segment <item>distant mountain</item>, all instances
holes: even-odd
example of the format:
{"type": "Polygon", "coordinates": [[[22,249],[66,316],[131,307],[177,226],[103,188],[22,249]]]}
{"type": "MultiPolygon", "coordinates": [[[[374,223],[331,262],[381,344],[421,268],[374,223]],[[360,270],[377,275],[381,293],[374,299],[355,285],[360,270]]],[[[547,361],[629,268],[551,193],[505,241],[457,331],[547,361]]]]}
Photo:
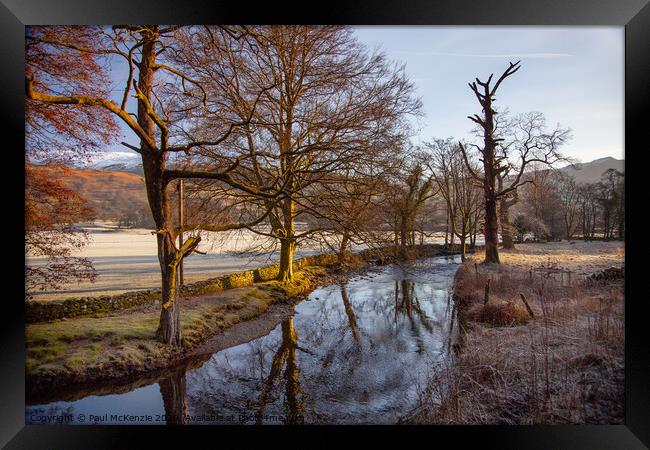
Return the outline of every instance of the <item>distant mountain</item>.
{"type": "Polygon", "coordinates": [[[143,174],[142,161],[140,155],[133,152],[114,151],[110,152],[101,152],[95,153],[91,156],[91,160],[86,166],[86,168],[105,170],[143,174]]]}
{"type": "MultiPolygon", "coordinates": [[[[150,216],[143,176],[128,170],[116,170],[81,168],[71,168],[65,171],[55,168],[50,168],[50,174],[53,178],[62,180],[65,185],[76,192],[87,201],[88,205],[93,210],[97,220],[118,221],[122,219],[142,216],[146,217],[150,216]]],[[[134,167],[125,162],[124,167],[134,167]]]]}
{"type": "MultiPolygon", "coordinates": [[[[142,175],[143,171],[141,159],[140,155],[133,152],[119,151],[97,152],[91,156],[91,161],[81,168],[104,170],[116,172],[126,172],[142,175]]],[[[615,169],[619,171],[624,171],[624,160],[616,159],[612,157],[604,157],[590,162],[582,163],[564,167],[559,170],[571,175],[580,183],[590,183],[599,181],[602,173],[611,168],[615,169]]]]}
{"type": "Polygon", "coordinates": [[[572,166],[567,166],[558,170],[573,176],[578,183],[591,183],[600,181],[601,176],[607,169],[614,169],[624,173],[624,159],[619,160],[612,157],[605,157],[588,162],[576,164],[572,166]]]}

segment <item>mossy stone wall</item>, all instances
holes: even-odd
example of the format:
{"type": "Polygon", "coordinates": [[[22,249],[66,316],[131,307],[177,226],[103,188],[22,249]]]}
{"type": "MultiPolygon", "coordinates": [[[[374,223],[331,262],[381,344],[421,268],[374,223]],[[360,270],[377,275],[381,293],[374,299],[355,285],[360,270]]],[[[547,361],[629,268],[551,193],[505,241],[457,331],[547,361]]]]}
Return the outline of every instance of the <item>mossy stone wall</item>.
{"type": "MultiPolygon", "coordinates": [[[[61,301],[38,301],[32,300],[26,302],[26,323],[45,322],[83,316],[91,316],[153,303],[160,302],[161,296],[159,288],[150,290],[136,291],[110,296],[71,298],[61,301]]],[[[180,290],[180,296],[197,296],[213,294],[228,289],[249,286],[257,282],[271,281],[277,277],[279,270],[279,263],[255,269],[200,281],[182,286],[180,290]]],[[[298,271],[305,267],[310,266],[330,267],[338,264],[338,256],[332,252],[295,259],[294,264],[294,271],[298,271]]],[[[378,264],[388,263],[392,260],[385,256],[391,254],[391,248],[363,250],[357,254],[365,261],[374,261],[378,264]]],[[[429,244],[417,247],[418,257],[424,257],[456,253],[458,248],[448,249],[438,244],[429,244]]]]}
{"type": "MultiPolygon", "coordinates": [[[[90,316],[160,302],[161,296],[159,289],[146,290],[130,292],[109,296],[70,298],[60,301],[42,301],[32,300],[26,302],[26,323],[46,322],[82,316],[90,316]]],[[[249,286],[257,282],[269,281],[275,279],[279,271],[279,265],[276,264],[255,269],[200,281],[182,286],[180,292],[181,296],[199,296],[217,293],[227,289],[249,286]]],[[[299,270],[307,266],[329,266],[337,263],[337,258],[335,254],[322,254],[298,259],[294,263],[294,270],[299,270]]]]}

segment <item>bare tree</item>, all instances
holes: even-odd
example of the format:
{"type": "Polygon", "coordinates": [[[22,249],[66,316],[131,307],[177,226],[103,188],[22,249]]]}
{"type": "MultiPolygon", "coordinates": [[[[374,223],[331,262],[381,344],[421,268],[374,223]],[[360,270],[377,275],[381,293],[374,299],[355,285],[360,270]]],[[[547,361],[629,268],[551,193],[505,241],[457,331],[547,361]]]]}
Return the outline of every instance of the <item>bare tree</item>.
{"type": "Polygon", "coordinates": [[[482,117],[477,114],[467,117],[477,124],[483,139],[482,146],[471,144],[478,152],[483,163],[483,174],[477,174],[469,165],[469,151],[463,143],[459,143],[468,169],[474,178],[482,182],[484,193],[485,223],[484,227],[485,243],[485,262],[499,263],[498,245],[498,200],[500,196],[506,196],[528,181],[521,179],[528,165],[534,162],[551,164],[561,158],[556,149],[569,138],[569,130],[558,127],[551,133],[546,133],[544,116],[540,113],[530,113],[520,117],[513,126],[499,127],[496,118],[497,113],[493,107],[497,91],[503,81],[518,71],[520,67],[518,63],[511,63],[492,86],[492,74],[485,83],[477,79],[469,85],[482,108],[482,117]],[[497,175],[509,170],[513,171],[509,181],[500,191],[497,187],[497,175]],[[500,130],[508,130],[510,136],[506,136],[500,130]],[[516,159],[509,153],[516,153],[516,159]],[[505,143],[507,137],[511,138],[505,143]]]}
{"type": "Polygon", "coordinates": [[[339,265],[345,265],[349,247],[353,244],[373,247],[384,242],[381,230],[382,216],[381,212],[383,205],[381,196],[385,182],[383,173],[379,171],[373,171],[366,174],[362,174],[349,172],[342,175],[339,182],[321,186],[323,188],[319,193],[318,217],[314,217],[313,228],[323,230],[322,234],[316,234],[317,240],[338,254],[339,265]]]}
{"type": "MultiPolygon", "coordinates": [[[[128,68],[120,104],[100,92],[88,92],[74,89],[64,95],[58,95],[56,87],[63,82],[57,79],[51,84],[46,72],[35,70],[26,72],[26,95],[29,101],[43,105],[57,105],[64,108],[72,106],[93,108],[111,113],[134,133],[140,141],[139,145],[123,144],[141,155],[148,201],[157,229],[156,233],[162,284],[162,309],[157,333],[165,343],[181,346],[181,337],[177,282],[177,268],[181,260],[197,248],[201,236],[190,236],[180,248],[175,245],[178,230],[174,227],[167,187],[172,180],[183,178],[215,179],[231,184],[233,188],[272,198],[280,193],[259,192],[239,184],[231,175],[238,161],[224,167],[218,171],[193,171],[169,169],[167,163],[170,153],[187,152],[197,146],[216,146],[225,141],[236,127],[244,125],[248,121],[230,120],[221,134],[205,141],[187,139],[170,142],[170,129],[177,113],[174,104],[163,104],[157,94],[163,80],[175,79],[176,83],[164,83],[163,87],[176,86],[183,92],[188,85],[199,86],[197,82],[164,61],[173,51],[175,33],[179,30],[178,26],[143,25],[139,26],[118,26],[97,31],[100,41],[89,44],[67,35],[34,36],[32,40],[56,47],[62,53],[71,52],[82,57],[89,55],[109,55],[116,61],[120,58],[128,68]],[[137,112],[129,112],[128,96],[136,97],[137,112]]],[[[227,30],[231,39],[239,40],[246,30],[227,30]]],[[[196,107],[206,107],[207,100],[204,96],[196,107]]],[[[230,227],[244,227],[250,224],[235,224],[230,227]]]]}
{"type": "Polygon", "coordinates": [[[601,181],[597,184],[598,188],[598,200],[600,204],[604,239],[608,240],[614,238],[617,225],[619,229],[618,233],[621,238],[624,234],[624,204],[624,177],[622,173],[614,169],[608,169],[601,175],[601,181]]]}
{"type": "Polygon", "coordinates": [[[377,149],[395,147],[392,143],[401,139],[407,128],[406,115],[419,113],[420,103],[412,97],[413,87],[401,68],[390,65],[382,54],[370,53],[355,40],[350,29],[341,27],[271,26],[246,28],[251,46],[239,46],[228,50],[228,84],[223,83],[224,66],[218,52],[200,50],[213,41],[220,47],[237,44],[225,38],[222,31],[208,27],[210,36],[187,32],[175,59],[185,72],[200,80],[206,91],[219,91],[220,110],[196,110],[201,123],[186,122],[181,133],[199,139],[213,139],[215,121],[219,123],[224,112],[244,118],[251,113],[251,120],[232,133],[227,142],[229,151],[197,149],[206,165],[231,158],[240,161],[231,174],[242,185],[249,186],[257,192],[280,191],[283,198],[271,206],[269,196],[258,196],[248,191],[238,193],[222,185],[221,196],[236,196],[250,208],[269,208],[268,220],[270,228],[250,227],[253,232],[278,242],[280,246],[279,281],[288,282],[293,278],[293,255],[299,242],[325,230],[318,228],[296,231],[295,221],[321,217],[320,211],[324,186],[340,183],[342,172],[369,165],[376,157],[377,149]],[[263,95],[258,99],[249,92],[264,90],[263,95]]]}
{"type": "MultiPolygon", "coordinates": [[[[455,176],[455,172],[459,170],[458,160],[454,158],[455,149],[451,137],[446,140],[436,139],[430,143],[425,143],[423,146],[431,152],[432,160],[427,164],[432,174],[446,206],[446,226],[445,245],[454,244],[454,239],[456,233],[457,200],[452,178],[455,176]],[[447,235],[449,234],[451,238],[448,242],[447,235]]],[[[464,164],[461,158],[460,163],[464,164]]]]}
{"type": "MultiPolygon", "coordinates": [[[[467,169],[459,146],[453,143],[453,138],[445,140],[438,139],[431,143],[425,143],[425,147],[431,151],[432,158],[429,167],[440,192],[445,201],[448,213],[447,215],[452,235],[460,239],[461,259],[465,260],[467,241],[470,237],[475,226],[476,215],[482,206],[476,181],[467,169]]],[[[481,172],[474,162],[470,161],[476,174],[481,172]]]]}
{"type": "Polygon", "coordinates": [[[385,198],[389,213],[393,216],[393,227],[397,256],[403,259],[410,258],[409,249],[414,247],[414,225],[418,214],[422,209],[427,201],[433,197],[436,193],[432,176],[426,169],[425,158],[421,155],[405,165],[400,174],[393,180],[390,187],[386,189],[385,198]]]}
{"type": "Polygon", "coordinates": [[[576,231],[577,226],[579,209],[578,194],[578,186],[573,176],[560,172],[556,172],[557,188],[559,195],[560,203],[564,221],[565,235],[567,239],[571,239],[576,231]]]}
{"type": "Polygon", "coordinates": [[[580,227],[583,239],[583,240],[587,241],[594,238],[599,214],[598,193],[598,187],[597,183],[587,183],[579,186],[578,191],[578,198],[581,221],[580,227]]]}
{"type": "Polygon", "coordinates": [[[539,164],[535,164],[530,171],[526,174],[527,184],[521,191],[521,206],[520,211],[524,213],[530,229],[536,240],[557,239],[564,235],[564,221],[560,197],[557,187],[556,174],[539,164]]]}

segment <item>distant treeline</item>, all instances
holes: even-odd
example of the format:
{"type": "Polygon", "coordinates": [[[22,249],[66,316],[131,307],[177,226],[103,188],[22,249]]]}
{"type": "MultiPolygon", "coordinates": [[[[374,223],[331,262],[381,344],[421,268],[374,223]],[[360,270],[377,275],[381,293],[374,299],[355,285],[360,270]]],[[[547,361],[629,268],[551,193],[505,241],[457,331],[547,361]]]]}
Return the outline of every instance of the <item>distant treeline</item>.
{"type": "Polygon", "coordinates": [[[614,239],[625,240],[625,192],[624,173],[613,169],[609,169],[602,174],[600,181],[592,183],[577,183],[573,177],[561,172],[541,172],[533,175],[533,182],[525,186],[520,196],[522,201],[513,209],[513,226],[517,241],[521,242],[527,239],[538,240],[551,240],[581,238],[585,240],[602,239],[609,240],[614,239]]]}

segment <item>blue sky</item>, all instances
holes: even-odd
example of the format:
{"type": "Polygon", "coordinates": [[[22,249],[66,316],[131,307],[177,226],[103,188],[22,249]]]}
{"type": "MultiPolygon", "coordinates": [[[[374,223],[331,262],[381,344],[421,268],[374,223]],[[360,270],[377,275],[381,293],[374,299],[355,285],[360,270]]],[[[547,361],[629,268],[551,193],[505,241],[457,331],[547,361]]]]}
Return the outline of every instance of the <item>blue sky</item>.
{"type": "MultiPolygon", "coordinates": [[[[371,49],[378,48],[394,61],[405,64],[406,73],[414,83],[423,103],[425,116],[419,122],[420,131],[413,139],[414,144],[437,138],[469,139],[473,123],[466,116],[481,112],[478,103],[467,84],[476,77],[485,80],[493,72],[497,78],[511,61],[521,60],[521,69],[501,85],[496,105],[508,107],[513,114],[535,111],[544,113],[550,128],[558,123],[573,130],[573,138],[564,148],[565,154],[583,162],[608,156],[623,159],[624,130],[624,29],[620,27],[518,27],[362,26],[353,28],[357,38],[371,49]]],[[[125,70],[121,67],[114,67],[114,81],[120,80],[115,89],[120,90],[125,70]]],[[[130,130],[124,129],[127,142],[136,143],[130,130]]],[[[118,144],[113,150],[129,151],[118,144]]]]}
{"type": "Polygon", "coordinates": [[[539,111],[545,114],[549,127],[558,123],[573,129],[573,138],[564,148],[565,153],[584,162],[607,156],[623,159],[624,127],[624,35],[622,27],[432,27],[425,26],[377,27],[355,27],[357,37],[371,48],[379,47],[391,58],[406,64],[406,71],[417,87],[418,94],[422,99],[426,116],[421,122],[422,130],[414,139],[415,143],[437,137],[469,138],[473,123],[465,116],[480,112],[480,106],[467,84],[477,76],[484,81],[493,72],[497,78],[511,61],[521,60],[521,69],[500,86],[496,105],[508,107],[512,113],[539,111]]]}

